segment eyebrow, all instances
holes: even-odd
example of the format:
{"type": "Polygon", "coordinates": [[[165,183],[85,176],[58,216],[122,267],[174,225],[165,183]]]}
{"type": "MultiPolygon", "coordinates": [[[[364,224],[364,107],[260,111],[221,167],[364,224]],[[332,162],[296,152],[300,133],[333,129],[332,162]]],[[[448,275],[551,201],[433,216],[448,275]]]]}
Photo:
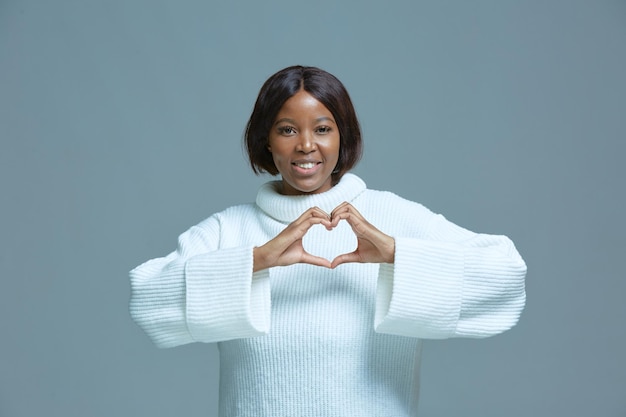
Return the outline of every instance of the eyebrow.
{"type": "MultiPolygon", "coordinates": [[[[331,117],[323,116],[316,119],[315,120],[316,124],[317,123],[325,121],[329,121],[335,124],[337,123],[331,117]]],[[[288,118],[281,118],[274,123],[274,125],[285,122],[287,123],[296,124],[296,121],[292,119],[288,118]]]]}

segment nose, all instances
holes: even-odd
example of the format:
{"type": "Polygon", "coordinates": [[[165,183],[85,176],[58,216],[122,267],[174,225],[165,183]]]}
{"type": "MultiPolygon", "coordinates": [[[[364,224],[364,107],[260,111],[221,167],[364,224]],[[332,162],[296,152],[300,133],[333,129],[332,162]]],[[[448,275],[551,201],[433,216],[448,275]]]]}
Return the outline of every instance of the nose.
{"type": "Polygon", "coordinates": [[[297,148],[298,151],[304,153],[310,153],[316,150],[316,146],[315,139],[310,132],[303,132],[300,136],[297,148]]]}

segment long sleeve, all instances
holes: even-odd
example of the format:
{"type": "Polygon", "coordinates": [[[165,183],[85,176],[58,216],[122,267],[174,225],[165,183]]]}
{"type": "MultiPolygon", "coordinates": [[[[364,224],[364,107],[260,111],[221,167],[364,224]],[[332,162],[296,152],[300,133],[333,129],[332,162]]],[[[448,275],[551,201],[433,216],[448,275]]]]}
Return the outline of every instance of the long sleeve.
{"type": "Polygon", "coordinates": [[[511,240],[504,236],[476,234],[447,221],[442,215],[433,215],[425,234],[419,238],[407,237],[396,237],[395,263],[380,265],[375,326],[377,332],[424,338],[473,337],[487,337],[503,332],[516,324],[525,304],[525,285],[526,266],[511,240]]]}
{"type": "Polygon", "coordinates": [[[220,224],[218,216],[213,216],[179,236],[178,249],[165,257],[147,261],[130,272],[131,290],[130,312],[135,321],[159,347],[171,347],[197,341],[210,342],[257,336],[267,333],[269,328],[270,306],[269,276],[267,270],[253,274],[253,245],[224,248],[220,248],[220,224]]]}

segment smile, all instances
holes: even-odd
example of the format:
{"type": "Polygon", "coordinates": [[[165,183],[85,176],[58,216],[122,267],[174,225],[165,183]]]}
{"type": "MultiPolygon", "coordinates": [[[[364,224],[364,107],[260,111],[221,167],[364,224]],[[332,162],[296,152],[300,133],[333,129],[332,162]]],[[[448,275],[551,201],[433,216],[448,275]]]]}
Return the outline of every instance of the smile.
{"type": "Polygon", "coordinates": [[[304,163],[295,163],[293,164],[303,169],[310,169],[316,166],[318,164],[314,162],[308,162],[304,163]]]}
{"type": "Polygon", "coordinates": [[[316,174],[320,170],[323,165],[322,161],[299,161],[291,163],[294,174],[298,176],[310,176],[316,174]]]}

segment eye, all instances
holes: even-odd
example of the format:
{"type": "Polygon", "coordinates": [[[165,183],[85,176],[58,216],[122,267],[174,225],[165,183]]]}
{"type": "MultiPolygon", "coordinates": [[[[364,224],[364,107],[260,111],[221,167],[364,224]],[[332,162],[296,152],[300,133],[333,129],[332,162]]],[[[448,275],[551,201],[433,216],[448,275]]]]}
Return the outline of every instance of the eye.
{"type": "Polygon", "coordinates": [[[281,126],[277,128],[279,134],[286,136],[291,136],[295,134],[296,132],[295,128],[291,126],[281,126]]]}
{"type": "Polygon", "coordinates": [[[316,128],[316,132],[319,134],[327,134],[331,132],[331,127],[327,126],[320,126],[316,128]]]}

